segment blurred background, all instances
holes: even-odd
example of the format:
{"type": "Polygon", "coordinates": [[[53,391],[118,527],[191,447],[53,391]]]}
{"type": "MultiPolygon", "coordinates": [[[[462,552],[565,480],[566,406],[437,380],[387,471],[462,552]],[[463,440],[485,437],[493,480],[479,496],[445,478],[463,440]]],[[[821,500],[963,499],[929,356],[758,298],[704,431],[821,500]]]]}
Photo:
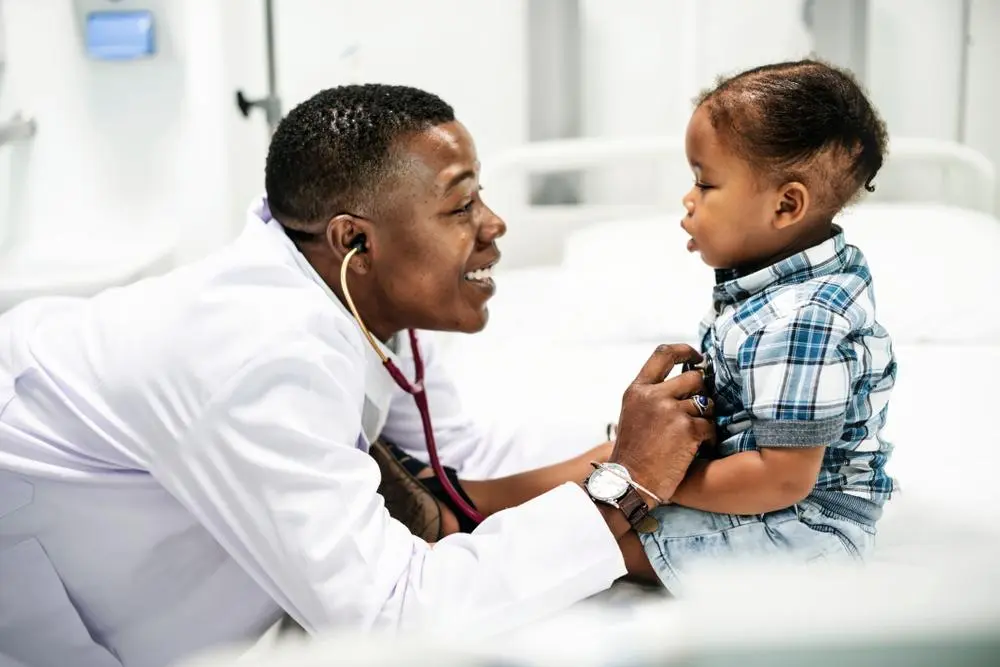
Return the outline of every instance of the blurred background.
{"type": "MultiPolygon", "coordinates": [[[[878,619],[908,617],[914,624],[885,625],[882,637],[927,640],[938,629],[953,640],[967,613],[979,621],[976,637],[995,642],[965,663],[946,650],[950,664],[995,664],[1000,592],[996,587],[1000,493],[995,482],[999,438],[988,417],[1000,360],[1000,318],[995,311],[1000,278],[1000,190],[995,185],[1000,149],[1000,0],[0,0],[0,312],[29,297],[48,294],[88,295],[199,259],[233,239],[243,228],[247,206],[263,192],[263,166],[271,129],[284,112],[325,87],[366,82],[408,84],[437,93],[450,103],[477,140],[487,201],[508,223],[489,328],[477,337],[440,337],[468,408],[498,430],[531,425],[524,456],[554,460],[597,443],[616,416],[622,391],[657,342],[693,341],[698,321],[709,305],[712,273],[684,250],[680,199],[692,181],[683,152],[683,136],[694,96],[720,76],[765,63],[814,55],[851,69],[868,90],[891,131],[890,157],[871,195],[839,217],[849,241],[863,248],[872,266],[881,319],[894,337],[900,369],[889,418],[889,437],[897,444],[890,470],[902,483],[903,501],[890,503],[881,530],[880,562],[864,585],[882,584],[878,619]]],[[[821,605],[831,619],[859,612],[859,597],[808,597],[812,584],[785,584],[794,617],[812,619],[821,605]]],[[[688,630],[715,628],[717,608],[670,612],[688,619],[688,630]]],[[[909,645],[905,664],[940,664],[944,657],[909,645]]],[[[804,664],[787,656],[751,664],[804,664]]],[[[581,625],[565,626],[568,647],[581,625]]],[[[758,592],[744,598],[751,609],[763,599],[758,592]]],[[[640,626],[656,637],[659,620],[640,626]]],[[[861,575],[840,573],[829,584],[861,575]]],[[[874,648],[866,659],[886,663],[874,648]]]]}
{"type": "MultiPolygon", "coordinates": [[[[680,142],[695,95],[718,76],[763,63],[813,54],[851,68],[870,90],[895,138],[934,139],[973,149],[995,164],[1000,160],[1000,89],[1000,4],[995,0],[574,0],[150,0],[3,0],[0,4],[0,123],[30,118],[32,137],[8,124],[0,134],[0,249],[4,249],[1,307],[18,297],[13,287],[62,290],[93,286],[145,269],[169,247],[169,262],[187,262],[220,246],[240,232],[248,202],[263,190],[263,165],[269,134],[266,98],[273,96],[273,119],[324,87],[370,81],[415,85],[435,92],[451,103],[477,139],[490,203],[507,217],[512,230],[504,249],[510,266],[558,261],[559,244],[548,236],[566,230],[559,218],[541,233],[521,212],[523,204],[664,206],[673,212],[691,179],[681,152],[598,160],[599,165],[526,177],[507,168],[494,185],[489,174],[511,164],[511,151],[551,140],[649,138],[680,142]],[[241,114],[236,94],[264,103],[241,114]],[[34,248],[58,237],[63,252],[34,248]]],[[[879,195],[916,198],[935,194],[938,173],[922,172],[899,183],[881,183],[879,195]]],[[[995,212],[1000,195],[974,205],[995,212]]]]}

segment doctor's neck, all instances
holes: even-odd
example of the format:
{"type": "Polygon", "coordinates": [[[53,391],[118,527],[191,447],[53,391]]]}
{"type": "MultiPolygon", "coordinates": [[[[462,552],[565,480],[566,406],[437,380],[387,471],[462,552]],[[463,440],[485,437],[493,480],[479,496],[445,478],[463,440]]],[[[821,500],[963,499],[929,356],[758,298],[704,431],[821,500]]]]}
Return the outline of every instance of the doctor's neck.
{"type": "MultiPolygon", "coordinates": [[[[391,312],[391,307],[375,288],[371,281],[361,279],[351,271],[347,271],[347,287],[350,293],[350,299],[365,325],[374,337],[384,344],[405,327],[379,314],[391,312]]],[[[342,288],[340,278],[341,260],[329,251],[328,247],[314,249],[303,243],[299,250],[347,311],[351,313],[351,305],[342,288]]]]}

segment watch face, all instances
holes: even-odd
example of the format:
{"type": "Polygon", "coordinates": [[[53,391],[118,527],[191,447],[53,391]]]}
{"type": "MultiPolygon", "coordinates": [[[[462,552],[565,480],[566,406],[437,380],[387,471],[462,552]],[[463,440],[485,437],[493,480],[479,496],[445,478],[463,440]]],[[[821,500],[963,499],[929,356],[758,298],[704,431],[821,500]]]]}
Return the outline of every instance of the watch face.
{"type": "Polygon", "coordinates": [[[604,501],[609,501],[616,500],[623,496],[627,490],[629,485],[625,480],[612,473],[605,470],[598,469],[592,474],[588,480],[587,485],[588,492],[596,499],[604,501]]]}

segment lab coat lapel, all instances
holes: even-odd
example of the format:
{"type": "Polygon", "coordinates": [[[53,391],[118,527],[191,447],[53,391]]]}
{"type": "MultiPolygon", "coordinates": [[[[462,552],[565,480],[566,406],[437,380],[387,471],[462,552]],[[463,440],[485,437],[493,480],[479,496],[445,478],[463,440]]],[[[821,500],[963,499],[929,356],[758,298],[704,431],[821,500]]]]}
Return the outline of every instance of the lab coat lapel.
{"type": "MultiPolygon", "coordinates": [[[[394,381],[384,367],[380,357],[366,340],[364,346],[365,368],[365,393],[362,411],[362,432],[358,445],[366,450],[379,436],[386,422],[392,397],[396,387],[394,381]]],[[[278,222],[272,218],[265,202],[263,200],[251,212],[251,216],[274,230],[281,241],[287,244],[291,256],[297,267],[324,291],[336,307],[347,317],[353,320],[353,316],[341,302],[326,283],[281,230],[278,222]]],[[[396,338],[394,337],[387,346],[377,342],[382,352],[395,362],[395,348],[396,338]]]]}
{"type": "MultiPolygon", "coordinates": [[[[366,346],[365,351],[366,362],[365,399],[362,414],[362,429],[368,446],[378,438],[385,424],[388,414],[391,399],[396,387],[394,381],[384,367],[382,361],[370,346],[366,346]]],[[[390,356],[393,351],[383,348],[390,356]]]]}

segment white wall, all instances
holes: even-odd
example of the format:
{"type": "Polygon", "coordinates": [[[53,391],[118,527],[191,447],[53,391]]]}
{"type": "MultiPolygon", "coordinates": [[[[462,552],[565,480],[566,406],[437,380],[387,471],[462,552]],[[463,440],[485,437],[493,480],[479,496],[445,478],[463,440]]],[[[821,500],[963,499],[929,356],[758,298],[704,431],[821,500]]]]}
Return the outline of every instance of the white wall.
{"type": "MultiPolygon", "coordinates": [[[[870,0],[867,43],[868,53],[868,86],[872,97],[886,121],[891,137],[917,137],[962,142],[986,155],[996,166],[1000,167],[1000,125],[995,121],[1000,112],[1000,81],[997,69],[1000,59],[1000,3],[996,0],[972,0],[969,21],[965,107],[961,100],[963,51],[966,47],[966,27],[963,14],[963,2],[956,0],[870,0]]],[[[969,185],[962,173],[949,173],[916,165],[905,169],[895,168],[878,180],[877,197],[935,198],[946,192],[961,194],[969,185]]],[[[998,190],[994,212],[1000,211],[1000,194],[998,190]]]]}
{"type": "MultiPolygon", "coordinates": [[[[37,120],[39,128],[28,155],[20,156],[18,167],[27,167],[30,171],[21,188],[8,194],[19,200],[26,224],[23,233],[34,239],[61,230],[68,220],[74,220],[72,227],[82,232],[123,227],[137,222],[155,203],[167,216],[174,208],[164,194],[179,178],[175,166],[183,157],[185,142],[180,139],[188,128],[184,105],[184,69],[175,54],[148,62],[120,64],[87,62],[82,58],[80,34],[71,3],[48,0],[6,0],[3,7],[7,31],[7,63],[0,100],[0,117],[6,118],[18,108],[37,120]],[[158,80],[157,86],[141,85],[152,79],[158,80]]],[[[167,21],[179,20],[181,12],[172,12],[167,21]]]]}
{"type": "MultiPolygon", "coordinates": [[[[343,84],[369,82],[411,85],[434,92],[451,104],[475,137],[480,157],[486,163],[491,155],[527,141],[526,0],[423,0],[414,3],[395,0],[274,0],[277,86],[283,113],[323,89],[343,84]]],[[[241,117],[231,99],[237,88],[253,99],[267,94],[263,2],[256,0],[221,0],[204,5],[218,5],[223,26],[224,94],[229,105],[224,126],[228,178],[226,210],[236,229],[240,228],[248,202],[263,191],[264,164],[269,135],[262,110],[254,110],[248,120],[241,117]]]]}
{"type": "MultiPolygon", "coordinates": [[[[158,54],[150,60],[130,62],[91,61],[84,56],[80,23],[70,0],[4,0],[7,66],[0,91],[0,119],[18,109],[38,121],[37,135],[29,142],[1,151],[7,171],[0,211],[5,223],[18,228],[18,258],[33,248],[62,247],[84,265],[90,244],[152,244],[159,236],[179,239],[179,258],[196,257],[230,238],[224,193],[229,177],[224,128],[228,105],[219,35],[223,30],[218,4],[187,0],[170,0],[148,3],[157,13],[158,54]]],[[[135,6],[126,2],[108,8],[135,6]]]]}
{"type": "MultiPolygon", "coordinates": [[[[770,0],[765,12],[759,4],[734,0],[677,0],[665,3],[659,0],[582,0],[584,31],[584,127],[586,136],[683,135],[692,110],[692,98],[718,78],[758,64],[806,56],[811,47],[811,41],[802,21],[802,0],[770,0]]],[[[587,200],[593,203],[678,202],[690,182],[690,173],[682,158],[679,163],[634,165],[624,169],[618,167],[595,173],[587,182],[587,200]]]]}
{"type": "MultiPolygon", "coordinates": [[[[690,111],[689,98],[694,95],[698,51],[696,38],[698,13],[695,1],[663,2],[656,0],[622,0],[615,2],[600,0],[582,0],[583,107],[583,135],[594,137],[621,137],[682,133],[690,111]]],[[[592,203],[657,202],[663,197],[664,169],[672,170],[675,166],[662,163],[636,163],[625,165],[618,164],[588,173],[584,180],[585,200],[592,203]]]]}
{"type": "MultiPolygon", "coordinates": [[[[1000,82],[1000,0],[973,0],[971,5],[969,59],[967,85],[967,103],[965,111],[966,143],[986,155],[1000,172],[1000,82]]],[[[997,188],[995,211],[1000,215],[1000,188],[997,188]]]]}
{"type": "MultiPolygon", "coordinates": [[[[409,3],[396,0],[278,0],[274,1],[277,83],[284,113],[324,88],[351,83],[373,82],[412,85],[443,96],[474,135],[481,159],[527,140],[527,80],[525,74],[525,0],[483,0],[471,3],[460,0],[423,0],[409,3]]],[[[266,95],[266,71],[262,1],[223,0],[226,74],[231,90],[241,87],[250,99],[266,95]]],[[[262,192],[268,133],[262,110],[255,110],[249,119],[235,118],[226,123],[227,158],[231,171],[227,206],[231,217],[240,221],[250,199],[262,192]]]]}
{"type": "MultiPolygon", "coordinates": [[[[868,86],[871,97],[886,122],[891,140],[895,137],[920,137],[954,141],[958,139],[962,20],[962,3],[955,0],[872,0],[869,4],[868,39],[868,86]]],[[[947,176],[943,171],[920,165],[908,165],[885,170],[876,180],[876,198],[900,199],[918,195],[931,198],[939,197],[947,188],[947,176]]],[[[890,146],[889,165],[893,161],[890,146]]]]}
{"type": "MultiPolygon", "coordinates": [[[[23,233],[18,246],[47,244],[52,239],[136,236],[164,232],[178,236],[177,262],[194,260],[234,237],[242,227],[248,201],[262,191],[268,132],[262,111],[243,119],[235,105],[235,91],[241,88],[250,99],[267,94],[262,2],[247,0],[124,0],[107,8],[147,5],[157,11],[160,53],[150,61],[122,63],[95,62],[85,59],[72,0],[0,0],[7,25],[7,69],[0,88],[0,120],[21,109],[38,120],[38,135],[26,146],[0,151],[0,215],[7,226],[16,222],[23,233]]],[[[526,92],[523,0],[490,0],[473,4],[457,0],[428,0],[421,2],[325,0],[278,0],[276,4],[279,91],[286,110],[323,88],[361,80],[415,85],[443,95],[476,136],[482,157],[526,140],[526,92]],[[352,45],[358,52],[353,62],[340,57],[352,45]]]]}
{"type": "Polygon", "coordinates": [[[476,138],[481,157],[527,140],[525,36],[525,0],[422,0],[416,3],[391,0],[281,0],[275,2],[277,15],[278,79],[285,110],[324,88],[347,83],[372,82],[412,85],[434,92],[449,102],[476,138]],[[351,47],[357,51],[353,59],[342,55],[351,47]]]}
{"type": "MultiPolygon", "coordinates": [[[[224,196],[231,234],[237,234],[245,222],[246,212],[252,200],[261,194],[264,188],[264,164],[269,138],[269,131],[263,109],[254,109],[248,118],[244,118],[238,110],[235,100],[235,92],[240,89],[249,100],[261,98],[267,95],[267,74],[263,2],[259,0],[216,0],[212,3],[201,1],[205,4],[215,4],[220,7],[223,26],[220,48],[224,65],[226,84],[216,92],[226,103],[225,142],[224,156],[230,176],[224,196]]],[[[276,0],[275,5],[282,5],[288,0],[276,0]]]]}
{"type": "Polygon", "coordinates": [[[891,134],[951,140],[957,139],[962,27],[962,3],[957,0],[872,0],[869,5],[868,64],[868,82],[872,98],[885,118],[891,134]]]}

